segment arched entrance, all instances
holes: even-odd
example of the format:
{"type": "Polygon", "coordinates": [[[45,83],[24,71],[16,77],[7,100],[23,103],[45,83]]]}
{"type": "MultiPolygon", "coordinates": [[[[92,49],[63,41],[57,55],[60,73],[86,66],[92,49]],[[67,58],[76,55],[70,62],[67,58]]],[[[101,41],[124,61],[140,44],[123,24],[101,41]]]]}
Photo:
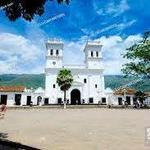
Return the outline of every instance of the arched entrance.
{"type": "Polygon", "coordinates": [[[75,89],[71,91],[71,103],[72,105],[81,104],[81,94],[79,90],[77,89],[75,89]]]}
{"type": "Polygon", "coordinates": [[[37,105],[41,105],[40,104],[42,100],[42,97],[40,96],[38,96],[37,99],[37,105]]]}

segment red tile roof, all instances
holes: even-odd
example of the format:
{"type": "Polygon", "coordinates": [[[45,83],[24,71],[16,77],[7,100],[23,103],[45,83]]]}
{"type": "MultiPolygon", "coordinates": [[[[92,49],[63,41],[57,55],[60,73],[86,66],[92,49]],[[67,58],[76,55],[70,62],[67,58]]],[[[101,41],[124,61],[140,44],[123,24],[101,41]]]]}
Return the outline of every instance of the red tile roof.
{"type": "Polygon", "coordinates": [[[145,92],[146,96],[149,96],[150,98],[150,92],[145,92]]]}
{"type": "Polygon", "coordinates": [[[127,95],[133,95],[137,92],[136,91],[135,89],[127,88],[118,88],[120,89],[116,89],[114,92],[115,95],[122,95],[126,94],[127,95]]]}
{"type": "Polygon", "coordinates": [[[22,92],[26,89],[25,88],[24,86],[0,86],[0,92],[22,92]]]}

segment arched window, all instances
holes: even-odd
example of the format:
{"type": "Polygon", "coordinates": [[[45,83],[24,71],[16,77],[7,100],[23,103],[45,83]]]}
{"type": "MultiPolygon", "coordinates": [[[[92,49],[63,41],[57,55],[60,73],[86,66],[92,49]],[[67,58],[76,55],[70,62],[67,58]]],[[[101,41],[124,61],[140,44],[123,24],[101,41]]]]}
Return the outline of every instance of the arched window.
{"type": "Polygon", "coordinates": [[[53,86],[54,89],[56,87],[54,83],[53,86]]]}
{"type": "Polygon", "coordinates": [[[56,53],[57,57],[59,54],[59,50],[57,48],[56,53]]]}
{"type": "Polygon", "coordinates": [[[96,55],[98,58],[99,54],[98,51],[96,51],[96,55]]]}
{"type": "Polygon", "coordinates": [[[84,83],[87,83],[87,79],[84,79],[84,83]]]}
{"type": "Polygon", "coordinates": [[[39,105],[41,103],[42,99],[41,95],[40,97],[39,95],[37,98],[37,105],[39,105]]]}
{"type": "Polygon", "coordinates": [[[93,57],[93,51],[91,51],[91,57],[93,57]]]}
{"type": "Polygon", "coordinates": [[[53,55],[53,49],[50,50],[50,55],[53,55]]]}

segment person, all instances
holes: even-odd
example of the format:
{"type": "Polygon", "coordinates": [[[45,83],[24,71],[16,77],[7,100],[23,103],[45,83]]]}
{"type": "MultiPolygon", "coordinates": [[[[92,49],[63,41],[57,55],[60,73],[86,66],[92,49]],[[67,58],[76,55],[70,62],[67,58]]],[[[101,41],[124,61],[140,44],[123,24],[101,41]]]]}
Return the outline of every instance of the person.
{"type": "Polygon", "coordinates": [[[2,104],[0,110],[0,116],[3,120],[6,110],[7,109],[5,104],[2,104]]]}
{"type": "Polygon", "coordinates": [[[76,98],[76,106],[78,104],[78,100],[76,98]]]}
{"type": "Polygon", "coordinates": [[[31,100],[30,105],[31,108],[33,106],[33,102],[31,100]]]}
{"type": "Polygon", "coordinates": [[[139,102],[137,100],[134,104],[134,106],[135,108],[139,108],[139,102]]]}
{"type": "Polygon", "coordinates": [[[126,109],[128,106],[128,102],[126,100],[125,103],[124,102],[126,109]]]}

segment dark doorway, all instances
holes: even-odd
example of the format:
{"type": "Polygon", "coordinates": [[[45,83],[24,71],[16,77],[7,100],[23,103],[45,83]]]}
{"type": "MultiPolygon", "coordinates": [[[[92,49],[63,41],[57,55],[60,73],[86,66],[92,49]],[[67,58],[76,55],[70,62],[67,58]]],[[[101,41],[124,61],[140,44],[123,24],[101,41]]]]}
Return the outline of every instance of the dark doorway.
{"type": "Polygon", "coordinates": [[[123,105],[123,102],[121,97],[118,97],[118,103],[119,105],[123,105]]]}
{"type": "Polygon", "coordinates": [[[44,104],[47,105],[49,104],[49,99],[47,98],[45,98],[44,104]]]}
{"type": "Polygon", "coordinates": [[[27,96],[27,105],[31,105],[31,96],[27,96]]]}
{"type": "Polygon", "coordinates": [[[58,104],[62,104],[62,98],[58,98],[58,104]]]}
{"type": "Polygon", "coordinates": [[[92,104],[93,102],[93,97],[90,97],[89,100],[89,104],[92,104]]]}
{"type": "Polygon", "coordinates": [[[126,96],[126,101],[128,105],[132,105],[131,104],[130,96],[126,96]]]}
{"type": "Polygon", "coordinates": [[[7,105],[7,95],[1,95],[1,100],[0,104],[4,104],[7,105]]]}
{"type": "Polygon", "coordinates": [[[74,89],[73,91],[72,89],[71,96],[71,103],[72,105],[81,104],[81,95],[79,90],[78,89],[74,89]]]}
{"type": "Polygon", "coordinates": [[[137,102],[137,98],[135,97],[133,97],[133,104],[135,105],[137,102]]]}
{"type": "Polygon", "coordinates": [[[40,104],[42,100],[42,97],[40,96],[38,96],[37,99],[37,105],[41,105],[40,104]]]}
{"type": "Polygon", "coordinates": [[[104,97],[102,97],[102,104],[106,104],[106,98],[104,97]]]}
{"type": "Polygon", "coordinates": [[[15,105],[21,105],[21,94],[15,94],[15,105]]]}

